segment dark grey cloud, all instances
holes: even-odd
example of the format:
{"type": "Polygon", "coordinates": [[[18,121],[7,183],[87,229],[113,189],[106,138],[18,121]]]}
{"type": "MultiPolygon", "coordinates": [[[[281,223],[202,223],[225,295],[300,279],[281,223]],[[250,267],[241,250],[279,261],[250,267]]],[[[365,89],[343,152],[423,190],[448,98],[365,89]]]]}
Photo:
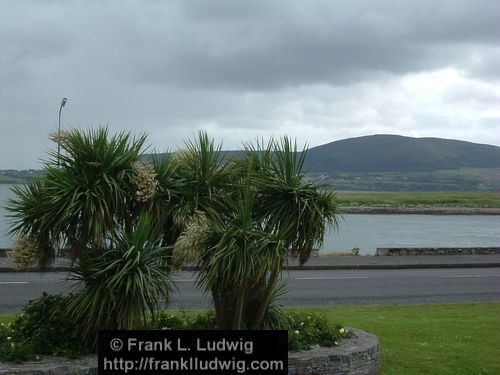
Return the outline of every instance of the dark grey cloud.
{"type": "Polygon", "coordinates": [[[376,79],[382,74],[400,74],[436,69],[452,62],[461,67],[480,44],[487,47],[497,42],[496,26],[500,21],[495,3],[491,1],[469,2],[434,1],[430,2],[371,2],[368,8],[366,2],[332,2],[328,1],[294,2],[276,6],[276,2],[255,2],[239,7],[238,2],[224,1],[207,3],[189,2],[184,4],[183,23],[176,31],[180,37],[176,39],[162,38],[151,41],[151,48],[165,49],[171,52],[148,59],[141,59],[152,52],[141,50],[135,77],[139,81],[161,84],[243,90],[267,90],[279,87],[318,83],[341,84],[368,79],[376,79]]]}
{"type": "MultiPolygon", "coordinates": [[[[264,1],[238,2],[228,1],[147,2],[134,1],[112,2],[71,2],[66,8],[53,4],[46,10],[38,6],[40,11],[29,23],[21,22],[24,14],[29,12],[28,5],[20,8],[2,32],[2,38],[7,41],[2,65],[14,66],[28,60],[32,63],[43,57],[57,59],[59,54],[69,53],[71,48],[89,50],[89,55],[74,55],[73,60],[78,66],[91,68],[96,76],[102,70],[135,83],[159,84],[170,86],[239,90],[272,90],[277,88],[320,83],[343,84],[364,80],[376,80],[382,75],[397,75],[436,69],[452,63],[459,68],[467,68],[474,56],[476,74],[497,74],[491,50],[497,41],[500,21],[500,9],[495,1],[400,1],[378,1],[367,4],[363,1],[308,1],[296,2],[264,1]]],[[[13,68],[4,75],[15,76],[17,71],[13,68]]],[[[27,2],[32,8],[37,8],[36,2],[27,2]]],[[[6,1],[10,10],[15,2],[6,1]]]]}
{"type": "Polygon", "coordinates": [[[58,106],[63,95],[70,99],[63,112],[63,126],[90,127],[108,123],[111,131],[148,132],[152,146],[159,150],[174,148],[200,128],[207,129],[230,148],[238,148],[241,139],[251,140],[257,137],[284,134],[295,136],[313,146],[340,138],[377,133],[394,133],[417,136],[445,136],[487,143],[500,144],[499,108],[500,12],[498,1],[396,1],[388,0],[364,1],[244,1],[70,0],[66,1],[0,0],[0,168],[36,166],[51,145],[46,134],[57,125],[58,106]]]}

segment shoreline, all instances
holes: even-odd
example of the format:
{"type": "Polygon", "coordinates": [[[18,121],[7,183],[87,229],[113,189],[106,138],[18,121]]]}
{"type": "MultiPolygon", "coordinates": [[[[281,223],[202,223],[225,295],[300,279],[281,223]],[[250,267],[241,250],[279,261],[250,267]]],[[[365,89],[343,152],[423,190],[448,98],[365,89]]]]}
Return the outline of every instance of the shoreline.
{"type": "Polygon", "coordinates": [[[468,207],[451,207],[419,206],[403,206],[399,207],[397,206],[381,205],[379,206],[374,205],[370,206],[340,206],[338,211],[342,214],[409,214],[432,215],[500,215],[500,208],[468,207]]]}

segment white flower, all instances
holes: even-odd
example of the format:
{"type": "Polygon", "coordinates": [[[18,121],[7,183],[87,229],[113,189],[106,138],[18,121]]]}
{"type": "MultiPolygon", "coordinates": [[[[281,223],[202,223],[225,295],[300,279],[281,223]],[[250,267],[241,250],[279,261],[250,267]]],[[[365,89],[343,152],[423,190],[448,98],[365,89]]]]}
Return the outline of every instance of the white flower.
{"type": "Polygon", "coordinates": [[[13,338],[9,336],[8,338],[7,336],[7,341],[9,341],[13,338]]]}
{"type": "Polygon", "coordinates": [[[343,328],[339,329],[339,332],[342,334],[346,333],[345,332],[345,330],[346,329],[343,328]]]}
{"type": "Polygon", "coordinates": [[[150,200],[155,194],[158,183],[154,169],[151,165],[139,162],[135,162],[133,166],[134,174],[135,172],[134,180],[137,190],[136,192],[137,200],[144,203],[150,200]]]}
{"type": "Polygon", "coordinates": [[[70,137],[70,132],[65,130],[52,130],[49,134],[49,139],[55,143],[59,144],[60,143],[67,143],[70,137]]]}
{"type": "Polygon", "coordinates": [[[304,322],[302,322],[301,321],[300,326],[304,326],[304,322]]]}
{"type": "Polygon", "coordinates": [[[299,334],[299,331],[297,330],[294,331],[295,334],[299,334]]]}
{"type": "Polygon", "coordinates": [[[338,345],[338,342],[336,341],[333,343],[336,345],[338,345]]]}
{"type": "Polygon", "coordinates": [[[13,245],[12,250],[8,252],[9,261],[16,270],[26,270],[31,268],[37,265],[39,258],[39,247],[36,241],[33,237],[26,235],[22,235],[16,239],[13,245]]]}

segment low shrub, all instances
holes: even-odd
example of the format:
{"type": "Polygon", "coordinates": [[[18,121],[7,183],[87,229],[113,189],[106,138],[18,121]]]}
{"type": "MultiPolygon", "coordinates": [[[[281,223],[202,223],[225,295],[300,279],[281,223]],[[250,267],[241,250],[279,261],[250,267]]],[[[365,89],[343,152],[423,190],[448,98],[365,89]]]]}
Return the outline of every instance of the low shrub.
{"type": "Polygon", "coordinates": [[[359,256],[360,254],[360,249],[359,247],[355,247],[351,249],[351,254],[354,256],[359,256]]]}
{"type": "Polygon", "coordinates": [[[24,361],[36,359],[36,355],[31,346],[26,344],[19,332],[15,330],[11,323],[8,324],[0,323],[0,362],[5,362],[20,363],[24,361]]]}
{"type": "Polygon", "coordinates": [[[173,330],[211,330],[216,328],[215,312],[210,311],[204,313],[192,314],[182,310],[178,313],[173,314],[170,312],[161,312],[156,315],[151,322],[152,328],[156,329],[173,330]]]}
{"type": "MultiPolygon", "coordinates": [[[[40,355],[49,355],[69,357],[77,357],[92,352],[84,344],[82,338],[75,334],[75,323],[64,318],[62,312],[71,296],[51,295],[44,294],[41,298],[30,302],[12,324],[0,324],[0,362],[11,362],[18,363],[29,360],[37,360],[40,355]]],[[[350,337],[351,333],[345,328],[337,324],[332,324],[327,317],[318,314],[302,312],[292,312],[279,309],[282,315],[276,322],[281,322],[274,329],[288,329],[288,351],[306,350],[317,347],[330,347],[338,345],[342,339],[350,337]]],[[[197,313],[182,311],[173,313],[165,311],[156,313],[146,328],[152,329],[179,330],[209,330],[216,329],[215,313],[212,311],[197,313]]]]}
{"type": "Polygon", "coordinates": [[[330,347],[338,345],[342,339],[352,336],[350,331],[338,324],[333,324],[324,316],[316,314],[297,312],[288,312],[288,319],[289,321],[288,350],[292,351],[307,350],[316,347],[330,347]]]}
{"type": "Polygon", "coordinates": [[[17,363],[28,360],[36,360],[39,355],[49,355],[69,357],[76,357],[89,352],[80,339],[74,332],[74,322],[69,319],[63,317],[63,312],[66,307],[71,296],[51,295],[44,294],[40,298],[30,301],[24,308],[22,312],[12,323],[7,325],[3,324],[0,328],[0,361],[17,363]]]}
{"type": "MultiPolygon", "coordinates": [[[[338,345],[342,339],[352,336],[349,330],[337,324],[333,324],[325,317],[321,315],[309,313],[293,312],[283,311],[283,317],[279,320],[283,326],[275,326],[274,329],[284,329],[288,330],[288,347],[289,351],[307,350],[316,347],[330,347],[338,345]]],[[[206,313],[192,314],[181,311],[180,313],[162,312],[158,314],[152,324],[152,328],[157,329],[180,330],[207,330],[216,328],[215,315],[212,311],[206,313]]]]}

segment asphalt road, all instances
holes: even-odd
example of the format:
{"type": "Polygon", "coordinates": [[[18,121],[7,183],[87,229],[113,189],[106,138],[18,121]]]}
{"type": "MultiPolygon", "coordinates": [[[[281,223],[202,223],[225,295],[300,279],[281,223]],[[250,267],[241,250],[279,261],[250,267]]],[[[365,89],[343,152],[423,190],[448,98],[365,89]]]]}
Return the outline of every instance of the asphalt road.
{"type": "MultiPolygon", "coordinates": [[[[354,304],[396,304],[500,301],[500,268],[470,268],[466,269],[417,269],[395,270],[340,270],[318,271],[293,271],[284,274],[283,280],[287,281],[288,293],[280,299],[280,303],[290,306],[324,306],[354,304]]],[[[55,293],[67,290],[66,273],[0,273],[0,314],[18,312],[31,299],[36,298],[44,292],[55,293]]],[[[182,272],[174,276],[178,288],[169,307],[176,308],[201,308],[210,306],[210,299],[195,287],[195,275],[190,272],[182,272]]]]}

